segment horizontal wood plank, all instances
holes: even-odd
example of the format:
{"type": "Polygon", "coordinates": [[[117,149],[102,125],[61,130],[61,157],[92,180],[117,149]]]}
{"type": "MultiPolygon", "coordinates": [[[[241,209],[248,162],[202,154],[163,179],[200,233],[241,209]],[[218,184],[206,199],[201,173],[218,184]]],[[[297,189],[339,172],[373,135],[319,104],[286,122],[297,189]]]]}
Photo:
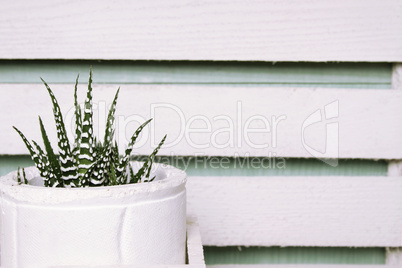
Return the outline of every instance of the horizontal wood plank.
{"type": "Polygon", "coordinates": [[[322,176],[318,177],[189,177],[187,185],[188,212],[198,216],[203,244],[211,246],[308,246],[331,247],[397,247],[402,245],[402,177],[341,177],[322,176]]]}
{"type": "Polygon", "coordinates": [[[197,218],[194,216],[188,216],[187,219],[187,255],[188,263],[191,265],[203,265],[204,267],[205,268],[205,263],[203,250],[201,237],[197,218]]]}
{"type": "MultiPolygon", "coordinates": [[[[393,159],[402,159],[402,143],[399,142],[402,132],[402,91],[360,90],[356,91],[312,88],[289,88],[218,86],[124,85],[120,93],[116,115],[116,139],[123,150],[136,128],[147,119],[153,116],[154,120],[150,128],[146,130],[137,145],[135,152],[139,154],[148,154],[166,133],[168,138],[160,154],[165,155],[250,156],[273,157],[393,159]]],[[[0,127],[0,154],[28,154],[25,146],[11,126],[16,126],[30,139],[41,140],[37,115],[42,117],[52,143],[56,146],[56,138],[50,98],[42,84],[0,84],[0,119],[2,123],[0,127]]],[[[108,109],[117,88],[115,85],[94,85],[94,108],[95,134],[102,138],[108,109]]],[[[51,85],[60,103],[71,140],[73,131],[73,85],[51,85]]],[[[80,85],[80,100],[84,101],[85,85],[80,85]]]]}
{"type": "Polygon", "coordinates": [[[82,1],[44,0],[32,2],[19,0],[5,2],[0,10],[0,59],[112,59],[135,60],[216,60],[257,61],[356,61],[391,62],[402,61],[402,19],[400,15],[402,3],[398,0],[374,1],[360,0],[354,1],[342,0],[334,2],[322,1],[260,1],[256,0],[246,1],[237,0],[201,1],[128,1],[120,0],[111,2],[106,0],[98,1],[90,0],[82,1]]]}

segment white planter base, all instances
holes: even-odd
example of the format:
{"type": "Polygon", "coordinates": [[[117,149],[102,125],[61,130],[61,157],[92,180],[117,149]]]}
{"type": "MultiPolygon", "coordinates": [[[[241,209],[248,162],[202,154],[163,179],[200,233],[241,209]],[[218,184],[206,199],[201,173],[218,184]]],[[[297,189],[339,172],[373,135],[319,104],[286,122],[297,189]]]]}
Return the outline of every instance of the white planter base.
{"type": "MultiPolygon", "coordinates": [[[[203,251],[203,249],[199,227],[198,222],[196,217],[190,216],[187,219],[187,255],[187,261],[185,265],[148,265],[110,266],[95,266],[98,268],[119,268],[117,267],[126,268],[206,268],[203,251]]],[[[50,268],[94,268],[94,266],[53,266],[50,268]]]]}
{"type": "MultiPolygon", "coordinates": [[[[1,261],[3,267],[42,267],[59,265],[126,265],[185,264],[186,218],[186,210],[185,173],[172,167],[155,164],[154,173],[157,177],[155,182],[117,186],[73,189],[55,188],[16,184],[15,172],[3,177],[0,182],[2,209],[1,261]]],[[[26,169],[28,180],[38,176],[35,168],[26,169]]]]}

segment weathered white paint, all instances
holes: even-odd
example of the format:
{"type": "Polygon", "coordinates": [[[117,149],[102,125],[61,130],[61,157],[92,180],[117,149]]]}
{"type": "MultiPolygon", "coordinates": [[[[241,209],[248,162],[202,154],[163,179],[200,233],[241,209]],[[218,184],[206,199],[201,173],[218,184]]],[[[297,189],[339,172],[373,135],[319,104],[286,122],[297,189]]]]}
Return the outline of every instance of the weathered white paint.
{"type": "MultiPolygon", "coordinates": [[[[402,248],[398,247],[399,248],[388,248],[390,247],[386,248],[386,265],[389,265],[396,266],[400,268],[402,263],[402,248]]],[[[402,241],[402,238],[401,239],[402,241]]]]}
{"type": "MultiPolygon", "coordinates": [[[[116,131],[120,149],[124,149],[136,128],[148,118],[155,117],[150,132],[147,127],[134,152],[141,154],[149,154],[165,133],[169,135],[159,155],[181,155],[244,156],[317,157],[384,159],[402,159],[402,143],[398,143],[402,133],[402,92],[388,90],[362,90],[303,88],[237,87],[150,85],[122,85],[116,111],[117,121],[116,131]],[[246,132],[257,127],[261,133],[246,132]],[[322,116],[322,122],[311,123],[318,117],[322,116]],[[303,126],[305,140],[303,145],[303,126]]],[[[30,139],[41,141],[37,114],[42,117],[53,145],[56,147],[56,139],[52,111],[50,98],[42,84],[0,84],[0,122],[0,154],[27,154],[27,150],[12,126],[16,126],[30,139]]],[[[95,85],[94,92],[95,113],[94,118],[96,126],[100,121],[100,134],[94,133],[102,138],[108,108],[118,86],[112,85],[95,85]]],[[[60,103],[71,139],[73,131],[73,85],[51,85],[60,103]]],[[[85,85],[80,85],[81,100],[84,100],[85,85]]]]}
{"type": "MultiPolygon", "coordinates": [[[[400,267],[402,264],[402,248],[386,248],[386,265],[397,265],[400,267]]],[[[393,65],[392,78],[392,89],[397,90],[402,90],[402,63],[396,63],[393,65]]],[[[389,161],[388,168],[388,176],[402,176],[402,161],[399,160],[389,161]]],[[[400,240],[402,241],[402,236],[400,236],[400,240]]],[[[402,144],[402,141],[398,141],[401,142],[402,144]]]]}
{"type": "MultiPolygon", "coordinates": [[[[185,264],[186,242],[186,192],[185,187],[186,173],[172,167],[155,164],[152,176],[156,176],[155,182],[150,183],[73,189],[63,188],[51,188],[28,185],[18,185],[15,171],[0,179],[1,199],[1,224],[2,228],[1,239],[1,264],[7,268],[42,267],[62,265],[138,265],[185,264]]],[[[26,169],[28,181],[40,175],[33,166],[26,169]]],[[[133,161],[133,167],[137,169],[142,166],[133,161]]]]}
{"type": "Polygon", "coordinates": [[[81,1],[43,0],[31,2],[18,0],[4,2],[0,11],[0,58],[7,59],[95,59],[194,60],[321,61],[402,61],[402,34],[401,0],[377,0],[301,1],[216,0],[200,1],[183,0],[165,1],[156,0],[148,1],[97,1],[91,0],[81,1]]]}
{"type": "Polygon", "coordinates": [[[203,250],[202,243],[199,226],[197,218],[194,216],[189,216],[191,217],[187,217],[187,253],[188,263],[191,265],[204,265],[205,268],[205,263],[203,250]]]}
{"type": "Polygon", "coordinates": [[[188,197],[188,212],[197,215],[200,226],[203,245],[226,246],[321,246],[332,247],[339,246],[362,247],[397,247],[402,245],[402,177],[352,177],[318,176],[316,177],[189,177],[187,185],[188,197]]]}
{"type": "Polygon", "coordinates": [[[391,85],[392,89],[398,90],[402,90],[402,63],[395,63],[394,65],[393,63],[392,76],[392,80],[391,85]]]}
{"type": "Polygon", "coordinates": [[[398,160],[392,160],[388,162],[388,170],[387,172],[388,176],[402,176],[402,161],[398,160]]]}

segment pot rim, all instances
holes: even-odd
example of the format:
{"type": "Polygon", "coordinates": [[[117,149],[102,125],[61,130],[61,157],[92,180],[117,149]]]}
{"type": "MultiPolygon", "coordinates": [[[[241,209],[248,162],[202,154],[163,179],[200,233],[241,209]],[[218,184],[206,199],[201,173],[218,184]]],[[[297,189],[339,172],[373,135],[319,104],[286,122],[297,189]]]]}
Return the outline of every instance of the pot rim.
{"type": "MultiPolygon", "coordinates": [[[[26,184],[19,184],[17,181],[17,171],[11,172],[0,178],[0,189],[1,199],[11,199],[20,202],[47,204],[64,203],[76,203],[85,200],[97,198],[101,198],[105,200],[108,198],[114,198],[121,199],[122,202],[127,201],[136,201],[132,199],[144,200],[153,195],[153,193],[160,193],[158,197],[170,196],[173,194],[178,193],[184,190],[187,176],[185,172],[172,166],[164,164],[154,163],[152,174],[157,176],[157,180],[150,182],[118,185],[110,186],[88,187],[66,188],[37,186],[26,184]]],[[[26,175],[28,180],[39,176],[39,172],[34,165],[25,169],[26,175]]],[[[136,161],[131,161],[130,164],[139,164],[142,162],[136,161]]]]}

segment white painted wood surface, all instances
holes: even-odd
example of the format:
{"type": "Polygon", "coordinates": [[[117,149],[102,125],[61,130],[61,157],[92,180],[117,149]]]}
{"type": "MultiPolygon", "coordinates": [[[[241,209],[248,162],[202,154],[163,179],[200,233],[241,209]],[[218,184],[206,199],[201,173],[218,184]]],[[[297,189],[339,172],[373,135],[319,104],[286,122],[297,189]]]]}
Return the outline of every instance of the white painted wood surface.
{"type": "Polygon", "coordinates": [[[394,65],[393,63],[392,74],[392,79],[391,83],[392,89],[397,90],[402,90],[402,63],[395,63],[394,65]]]}
{"type": "Polygon", "coordinates": [[[313,246],[334,247],[338,246],[363,247],[398,247],[402,245],[402,177],[340,177],[332,176],[298,177],[190,177],[187,184],[188,198],[188,213],[197,214],[200,226],[203,245],[226,246],[313,246]]]}
{"type": "MultiPolygon", "coordinates": [[[[122,85],[117,106],[117,139],[122,150],[128,142],[138,125],[153,116],[154,122],[149,131],[145,131],[135,152],[147,155],[167,132],[168,137],[160,155],[256,156],[301,157],[326,157],[380,159],[402,159],[402,143],[398,143],[402,133],[402,92],[388,90],[360,90],[305,88],[236,87],[147,85],[122,85]],[[307,120],[318,114],[322,118],[313,124],[307,120]],[[330,110],[335,107],[335,118],[330,110]]],[[[30,139],[41,140],[37,114],[42,117],[52,142],[56,147],[55,131],[50,99],[43,84],[0,84],[0,122],[0,154],[27,154],[27,150],[12,126],[16,126],[30,139]]],[[[100,121],[99,136],[103,136],[107,111],[118,86],[112,85],[95,85],[94,93],[95,113],[95,124],[100,121]]],[[[69,85],[51,85],[60,103],[67,124],[67,128],[71,135],[73,118],[73,84],[69,85]]],[[[81,98],[83,102],[86,84],[80,85],[81,98]]]]}
{"type": "MultiPolygon", "coordinates": [[[[402,248],[388,248],[390,247],[386,248],[386,264],[396,266],[400,268],[402,263],[402,248]]],[[[402,238],[401,239],[402,241],[402,238]]]]}
{"type": "MultiPolygon", "coordinates": [[[[400,268],[402,265],[402,248],[386,248],[386,265],[398,265],[400,268]]],[[[400,63],[393,64],[392,77],[392,83],[391,85],[393,90],[402,90],[402,64],[400,63]]],[[[388,166],[388,176],[402,176],[402,160],[395,160],[393,161],[389,161],[388,166]]],[[[402,241],[402,236],[400,236],[400,240],[402,241]]],[[[402,142],[399,140],[400,144],[402,142]]]]}
{"type": "Polygon", "coordinates": [[[187,219],[187,251],[188,263],[192,265],[201,265],[205,266],[205,263],[203,250],[202,243],[199,226],[197,218],[194,216],[188,216],[187,219]]]}
{"type": "Polygon", "coordinates": [[[398,0],[378,0],[300,1],[219,0],[197,1],[185,0],[163,1],[159,0],[145,1],[114,1],[76,0],[72,1],[54,0],[26,1],[18,0],[3,2],[0,11],[0,59],[106,59],[159,60],[208,60],[273,61],[402,61],[402,2],[398,0]]]}

